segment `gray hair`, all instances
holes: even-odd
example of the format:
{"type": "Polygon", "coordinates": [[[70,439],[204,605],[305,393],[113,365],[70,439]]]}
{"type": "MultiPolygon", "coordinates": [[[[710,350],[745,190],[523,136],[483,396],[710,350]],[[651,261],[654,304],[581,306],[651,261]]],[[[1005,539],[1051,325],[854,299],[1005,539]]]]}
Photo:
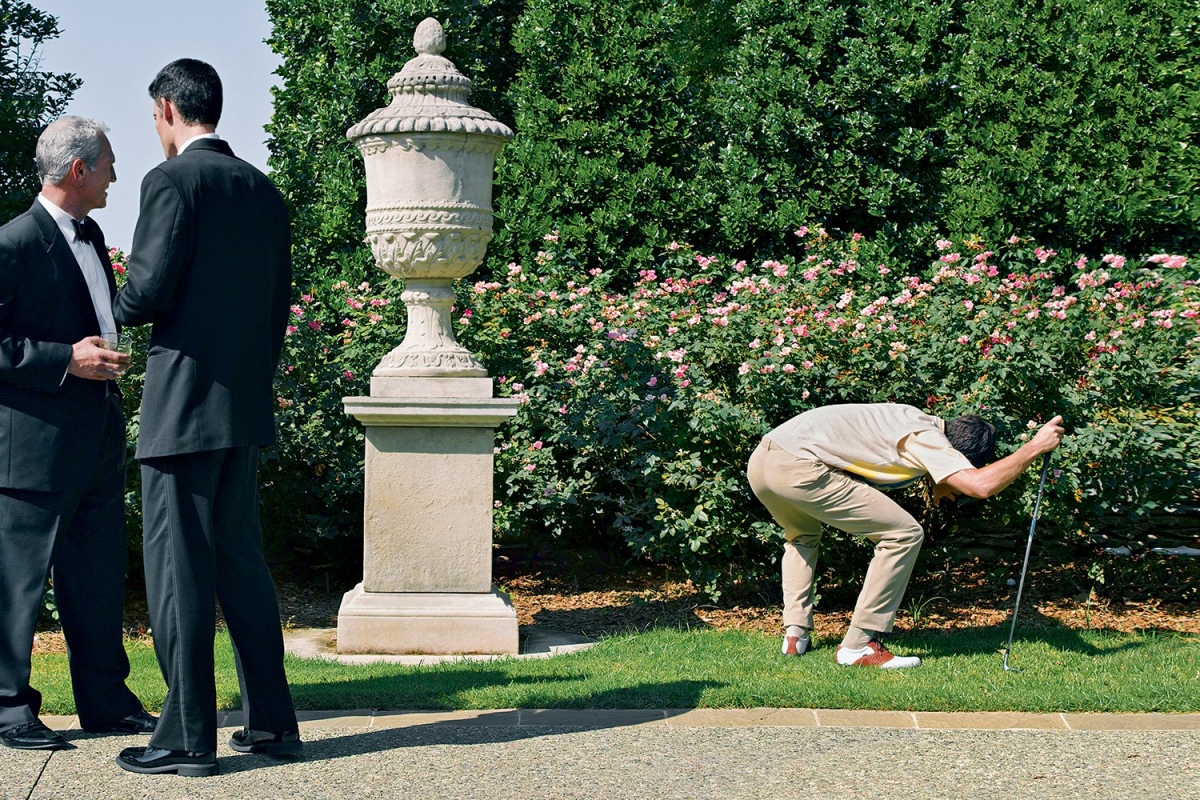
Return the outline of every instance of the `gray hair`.
{"type": "Polygon", "coordinates": [[[102,151],[100,136],[110,128],[101,121],[77,116],[64,116],[50,123],[39,137],[36,147],[36,160],[41,184],[57,184],[66,177],[75,159],[82,159],[89,170],[94,170],[102,151]]]}

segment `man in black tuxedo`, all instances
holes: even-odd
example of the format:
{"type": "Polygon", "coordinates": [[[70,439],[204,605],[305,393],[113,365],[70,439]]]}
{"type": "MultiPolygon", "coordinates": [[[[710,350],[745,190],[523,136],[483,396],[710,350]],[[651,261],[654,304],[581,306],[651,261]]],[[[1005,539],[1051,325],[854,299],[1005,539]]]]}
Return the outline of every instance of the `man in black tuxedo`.
{"type": "Polygon", "coordinates": [[[263,557],[257,493],[258,448],[275,443],[273,380],[286,329],[291,287],[290,231],[282,196],[263,174],[237,157],[215,133],[222,107],[222,86],[214,69],[204,62],[183,58],[164,67],[149,86],[156,126],[167,160],[145,175],[126,283],[114,302],[114,315],[121,325],[152,324],[136,456],[141,462],[148,603],[156,653],[169,691],[150,747],[126,749],[116,760],[122,768],[141,773],[214,774],[217,726],[213,656],[214,596],[220,603],[234,647],[246,725],[229,743],[235,750],[297,757],[302,748],[283,665],[283,644],[276,593],[263,557]]]}
{"type": "Polygon", "coordinates": [[[39,138],[35,152],[43,189],[29,210],[0,229],[0,743],[19,749],[61,749],[69,744],[38,719],[42,696],[30,686],[32,640],[47,575],[53,565],[55,596],[68,649],[73,692],[81,726],[91,732],[150,733],[155,724],[125,683],[130,667],[121,641],[126,555],[124,511],[125,427],[115,377],[127,367],[129,356],[106,348],[103,336],[118,332],[110,308],[116,288],[103,236],[87,213],[106,204],[107,186],[116,179],[113,152],[101,122],[66,116],[50,124],[39,138]]]}

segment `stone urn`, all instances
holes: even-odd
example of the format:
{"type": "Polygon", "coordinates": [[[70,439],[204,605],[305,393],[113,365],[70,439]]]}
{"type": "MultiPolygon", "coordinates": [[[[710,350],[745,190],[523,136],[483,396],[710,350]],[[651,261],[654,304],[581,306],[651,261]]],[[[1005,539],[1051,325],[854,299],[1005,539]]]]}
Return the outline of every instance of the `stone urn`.
{"type": "Polygon", "coordinates": [[[482,364],[456,341],[449,316],[454,299],[453,281],[470,275],[481,263],[492,234],[491,191],[496,154],[513,133],[487,113],[467,104],[470,81],[443,55],[445,35],[438,21],[426,18],[413,36],[417,54],[387,83],[393,100],[347,131],[364,158],[367,184],[366,237],[381,268],[404,281],[408,322],[404,341],[385,356],[372,375],[370,396],[343,398],[344,409],[365,426],[364,580],[344,596],[338,619],[337,650],[343,654],[498,654],[518,652],[518,617],[508,597],[492,586],[492,525],[495,428],[518,412],[513,398],[492,398],[492,382],[482,364]]]}
{"type": "Polygon", "coordinates": [[[467,103],[472,82],[442,55],[447,42],[440,22],[428,17],[417,28],[412,42],[417,53],[388,83],[392,101],[348,130],[347,135],[363,154],[367,181],[366,238],[381,269],[404,281],[408,324],[405,340],[384,358],[373,373],[374,377],[484,377],[487,372],[472,354],[457,343],[449,314],[454,300],[453,281],[469,276],[482,262],[493,231],[491,196],[496,154],[514,133],[490,114],[467,103]]]}

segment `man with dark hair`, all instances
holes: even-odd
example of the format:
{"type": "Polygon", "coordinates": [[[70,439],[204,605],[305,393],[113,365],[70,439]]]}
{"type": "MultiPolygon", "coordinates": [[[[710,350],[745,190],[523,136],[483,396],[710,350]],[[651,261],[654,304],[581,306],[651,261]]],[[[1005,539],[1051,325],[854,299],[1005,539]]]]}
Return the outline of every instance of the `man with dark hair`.
{"type": "Polygon", "coordinates": [[[991,464],[995,446],[994,427],[974,414],[946,422],[906,404],[848,404],[823,407],[800,414],[766,434],[748,463],[748,477],[752,490],[783,529],[786,541],[782,561],[785,634],[781,651],[786,655],[802,655],[808,648],[813,622],[812,590],[823,523],[873,541],[875,551],[847,633],[835,654],[837,664],[897,668],[919,666],[920,658],[894,656],[878,639],[891,630],[923,540],[922,528],[912,516],[880,491],[905,487],[928,475],[933,484],[934,503],[963,494],[978,498],[992,497],[1014,482],[1038,457],[1058,447],[1063,433],[1061,416],[1056,416],[1013,453],[991,464]]]}
{"type": "Polygon", "coordinates": [[[186,124],[216,127],[219,122],[223,106],[223,88],[218,75],[211,65],[195,59],[180,59],[169,64],[161,70],[150,85],[149,92],[159,106],[159,99],[166,98],[186,124]]]}
{"type": "Polygon", "coordinates": [[[272,382],[283,343],[291,289],[290,233],[283,199],[267,177],[238,158],[214,132],[221,113],[221,81],[210,65],[186,58],[165,66],[150,86],[156,129],[167,160],[145,176],[126,283],[113,303],[116,319],[126,325],[152,324],[136,457],[141,461],[147,594],[156,652],[168,691],[159,725],[147,748],[128,748],[116,758],[120,767],[139,773],[215,774],[217,724],[213,655],[214,597],[219,601],[233,644],[246,725],[229,743],[235,750],[297,757],[303,750],[283,666],[283,644],[276,593],[263,556],[257,492],[258,449],[275,441],[272,382]]]}
{"type": "Polygon", "coordinates": [[[945,422],[945,434],[952,447],[967,458],[975,468],[981,468],[992,460],[995,450],[995,427],[976,415],[965,415],[945,422]]]}
{"type": "Polygon", "coordinates": [[[155,724],[125,683],[130,668],[121,640],[127,544],[124,516],[125,426],[115,377],[128,365],[129,356],[107,348],[105,338],[118,332],[110,310],[115,284],[102,233],[87,214],[106,205],[107,186],[115,180],[114,155],[102,122],[71,116],[51,122],[39,138],[35,152],[43,188],[30,209],[0,229],[0,743],[13,748],[54,750],[69,746],[65,739],[38,720],[42,695],[30,686],[32,643],[48,572],[53,564],[55,597],[68,650],[73,693],[81,725],[87,732],[150,733],[155,724]]]}

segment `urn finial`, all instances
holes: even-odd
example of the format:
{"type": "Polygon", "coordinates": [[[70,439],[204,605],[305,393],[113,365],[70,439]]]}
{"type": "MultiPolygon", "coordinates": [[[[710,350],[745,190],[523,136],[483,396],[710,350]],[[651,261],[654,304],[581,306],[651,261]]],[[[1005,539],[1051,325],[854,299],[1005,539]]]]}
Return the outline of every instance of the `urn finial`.
{"type": "Polygon", "coordinates": [[[388,106],[374,111],[347,131],[347,137],[363,146],[364,136],[368,139],[384,134],[437,131],[483,134],[505,140],[513,138],[513,132],[487,112],[471,106],[468,100],[471,82],[451,61],[441,55],[446,46],[445,32],[439,21],[429,16],[418,25],[413,37],[413,45],[417,52],[387,83],[392,99],[388,106]]]}
{"type": "Polygon", "coordinates": [[[420,55],[441,55],[446,47],[446,38],[444,30],[439,21],[432,17],[428,17],[419,24],[414,32],[413,43],[414,48],[420,55]]]}

